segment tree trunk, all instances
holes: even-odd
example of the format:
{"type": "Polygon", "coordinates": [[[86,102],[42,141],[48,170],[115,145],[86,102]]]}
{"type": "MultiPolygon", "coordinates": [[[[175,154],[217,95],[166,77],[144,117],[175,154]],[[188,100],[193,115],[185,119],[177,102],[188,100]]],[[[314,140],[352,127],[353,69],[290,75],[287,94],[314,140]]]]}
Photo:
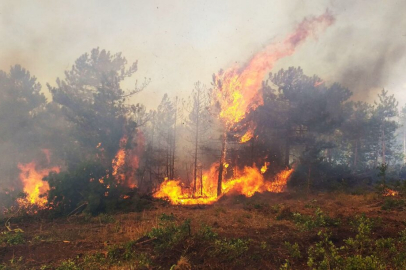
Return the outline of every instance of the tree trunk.
{"type": "Polygon", "coordinates": [[[386,163],[385,150],[386,152],[385,145],[385,137],[384,128],[382,128],[382,163],[386,164],[384,163],[386,163]]]}
{"type": "Polygon", "coordinates": [[[170,177],[170,167],[171,161],[170,162],[171,153],[170,155],[171,151],[171,146],[170,133],[168,129],[167,139],[168,145],[167,143],[166,156],[166,175],[169,179],[170,177]]]}
{"type": "Polygon", "coordinates": [[[200,189],[201,197],[203,194],[203,179],[202,175],[203,177],[202,167],[201,165],[200,170],[200,187],[201,191],[200,189]]]}
{"type": "Polygon", "coordinates": [[[404,126],[403,131],[403,151],[404,159],[404,163],[406,163],[406,126],[404,126]]]}
{"type": "Polygon", "coordinates": [[[310,193],[310,185],[311,177],[310,179],[311,171],[311,165],[309,165],[308,172],[307,187],[307,195],[311,194],[310,193]]]}
{"type": "Polygon", "coordinates": [[[286,135],[285,150],[285,154],[284,159],[285,157],[284,163],[286,167],[288,167],[290,163],[290,143],[289,134],[288,134],[289,132],[288,131],[286,135]]]}
{"type": "Polygon", "coordinates": [[[195,144],[194,163],[194,193],[198,192],[197,191],[196,187],[197,183],[197,170],[198,154],[198,150],[199,132],[199,128],[200,112],[199,108],[200,100],[200,92],[201,91],[197,90],[197,101],[196,116],[195,135],[195,144]]]}
{"type": "Polygon", "coordinates": [[[357,166],[358,150],[358,140],[356,140],[355,144],[354,159],[354,168],[358,167],[357,166]]]}
{"type": "Polygon", "coordinates": [[[255,154],[254,156],[255,152],[255,149],[254,144],[255,146],[254,141],[254,136],[251,140],[251,162],[252,166],[254,166],[255,160],[255,154]]]}
{"type": "Polygon", "coordinates": [[[218,197],[221,196],[222,192],[222,187],[223,169],[223,164],[225,159],[226,149],[226,133],[223,134],[222,143],[222,148],[220,158],[219,169],[218,178],[217,195],[218,197]]]}
{"type": "Polygon", "coordinates": [[[176,140],[176,132],[177,114],[177,107],[178,97],[176,97],[175,106],[175,113],[174,126],[173,137],[172,154],[172,158],[171,175],[171,179],[174,179],[175,165],[175,158],[176,140]]]}

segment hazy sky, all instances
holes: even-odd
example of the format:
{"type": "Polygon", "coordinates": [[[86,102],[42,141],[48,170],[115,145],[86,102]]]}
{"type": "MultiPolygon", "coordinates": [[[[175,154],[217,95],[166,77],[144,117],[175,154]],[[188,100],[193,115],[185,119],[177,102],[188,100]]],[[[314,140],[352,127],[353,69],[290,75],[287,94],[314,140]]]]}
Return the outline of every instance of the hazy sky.
{"type": "Polygon", "coordinates": [[[406,1],[359,0],[315,0],[307,1],[291,0],[241,1],[237,0],[221,1],[187,1],[86,0],[1,0],[0,5],[0,69],[7,70],[14,64],[21,64],[37,77],[45,90],[47,82],[54,84],[56,77],[63,77],[63,71],[69,68],[80,55],[96,47],[114,52],[122,52],[129,62],[138,60],[139,70],[135,75],[136,79],[151,78],[151,83],[145,91],[134,98],[133,102],[147,103],[151,106],[157,105],[165,91],[172,96],[184,95],[190,91],[197,80],[210,85],[212,74],[236,62],[243,63],[253,54],[269,43],[285,36],[306,16],[319,15],[328,9],[336,18],[336,22],[316,40],[309,40],[297,50],[296,54],[279,62],[275,69],[291,66],[301,66],[308,75],[317,74],[328,82],[337,81],[350,88],[358,99],[367,97],[375,91],[384,87],[393,92],[403,105],[406,101],[405,53],[406,49],[406,1]]]}

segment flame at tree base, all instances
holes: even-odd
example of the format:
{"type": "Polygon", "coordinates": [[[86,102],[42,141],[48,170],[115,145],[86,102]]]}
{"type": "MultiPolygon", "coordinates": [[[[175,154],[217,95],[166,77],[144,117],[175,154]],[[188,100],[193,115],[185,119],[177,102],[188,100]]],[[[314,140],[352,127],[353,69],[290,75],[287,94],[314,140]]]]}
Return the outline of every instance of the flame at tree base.
{"type": "Polygon", "coordinates": [[[35,205],[39,208],[44,208],[48,202],[46,196],[40,196],[45,194],[49,191],[49,187],[48,182],[41,180],[46,176],[52,171],[57,172],[61,171],[59,167],[55,167],[44,169],[37,169],[35,161],[27,164],[19,164],[18,167],[20,170],[20,179],[23,185],[23,191],[27,196],[24,198],[20,198],[17,200],[20,207],[27,207],[35,205]]]}
{"type": "Polygon", "coordinates": [[[240,194],[250,198],[257,192],[261,193],[265,192],[280,193],[286,191],[287,183],[294,169],[286,169],[276,175],[272,181],[266,181],[263,175],[259,169],[255,167],[245,167],[243,170],[237,173],[238,176],[223,183],[222,188],[222,196],[218,197],[215,194],[215,189],[209,184],[217,181],[217,179],[209,178],[207,175],[203,176],[203,183],[207,185],[202,195],[200,196],[194,196],[190,189],[185,188],[180,180],[165,180],[160,186],[158,190],[154,195],[155,198],[167,198],[173,204],[191,205],[200,204],[211,204],[219,200],[224,194],[240,194]]]}

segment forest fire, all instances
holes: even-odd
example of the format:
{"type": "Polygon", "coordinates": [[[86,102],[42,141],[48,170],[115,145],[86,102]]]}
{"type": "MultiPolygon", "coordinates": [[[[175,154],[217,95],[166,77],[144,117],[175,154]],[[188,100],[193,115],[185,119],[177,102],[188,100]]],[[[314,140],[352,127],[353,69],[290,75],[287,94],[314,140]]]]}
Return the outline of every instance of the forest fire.
{"type": "Polygon", "coordinates": [[[289,35],[281,42],[274,43],[269,45],[263,50],[253,56],[246,65],[241,67],[235,66],[225,71],[220,72],[214,76],[214,81],[218,90],[215,95],[215,102],[219,102],[221,109],[219,116],[224,122],[227,129],[244,119],[247,113],[251,110],[255,110],[258,106],[264,104],[260,92],[262,82],[266,73],[270,71],[278,60],[282,58],[293,54],[297,46],[301,45],[306,39],[309,36],[319,29],[324,29],[329,26],[334,22],[334,17],[327,12],[323,15],[302,21],[293,33],[289,35]]]}
{"type": "MultiPolygon", "coordinates": [[[[223,145],[218,172],[213,171],[214,163],[209,171],[211,175],[202,177],[202,185],[199,198],[195,198],[199,189],[194,187],[196,194],[183,192],[181,181],[165,180],[154,195],[159,198],[166,197],[174,204],[190,204],[211,203],[219,199],[222,194],[233,192],[250,197],[257,192],[283,192],[293,169],[288,169],[277,174],[273,182],[265,181],[263,174],[267,171],[267,163],[261,168],[245,166],[242,170],[235,169],[233,179],[223,180],[223,169],[227,170],[226,160],[227,148],[227,134],[245,118],[248,113],[264,103],[260,89],[265,74],[270,71],[279,59],[293,54],[297,46],[301,45],[310,35],[314,35],[317,30],[323,30],[334,22],[334,17],[327,12],[321,16],[303,20],[297,27],[293,33],[288,35],[283,41],[271,44],[251,58],[245,66],[235,66],[225,71],[221,71],[213,77],[215,88],[212,103],[220,109],[219,118],[223,124],[224,133],[223,137],[223,145]]],[[[239,143],[245,143],[254,137],[256,126],[249,126],[247,132],[239,138],[239,143]]]]}
{"type": "Polygon", "coordinates": [[[137,134],[138,134],[135,148],[130,149],[126,149],[125,146],[128,140],[127,136],[123,136],[120,141],[119,145],[120,147],[112,161],[112,175],[116,180],[118,184],[122,184],[130,188],[134,188],[137,187],[135,172],[139,166],[140,157],[144,151],[145,139],[142,132],[138,130],[137,134]]]}
{"type": "MultiPolygon", "coordinates": [[[[265,192],[280,193],[286,190],[287,183],[294,169],[286,169],[276,175],[272,181],[265,181],[262,171],[255,167],[245,167],[236,173],[236,177],[224,182],[222,188],[222,194],[240,194],[250,198],[257,192],[261,193],[265,192]]],[[[217,197],[216,192],[216,187],[217,179],[212,178],[214,170],[212,169],[203,176],[203,184],[204,188],[203,195],[199,196],[193,196],[189,189],[185,188],[183,184],[180,180],[170,180],[166,179],[160,186],[158,190],[153,196],[157,198],[167,198],[173,204],[191,205],[200,204],[211,204],[219,200],[222,197],[217,197]]]]}
{"type": "Polygon", "coordinates": [[[126,153],[124,147],[124,146],[127,142],[127,137],[124,136],[120,141],[120,148],[117,153],[115,157],[112,162],[112,166],[113,170],[112,172],[112,176],[116,178],[116,180],[118,183],[122,183],[125,179],[125,175],[121,172],[121,168],[124,166],[126,157],[126,153]]]}
{"type": "Polygon", "coordinates": [[[20,179],[23,185],[23,190],[27,195],[27,197],[18,201],[20,206],[24,206],[35,205],[41,208],[45,206],[47,202],[47,198],[40,196],[47,193],[49,189],[48,182],[41,180],[52,171],[57,172],[61,171],[59,167],[55,167],[44,169],[37,169],[37,163],[33,162],[26,164],[19,164],[18,167],[20,170],[20,179]]]}
{"type": "Polygon", "coordinates": [[[325,269],[406,269],[406,90],[405,1],[343,1],[178,1],[119,1],[100,4],[96,1],[48,1],[22,1],[2,0],[0,6],[4,9],[1,45],[0,95],[0,269],[325,269]]]}

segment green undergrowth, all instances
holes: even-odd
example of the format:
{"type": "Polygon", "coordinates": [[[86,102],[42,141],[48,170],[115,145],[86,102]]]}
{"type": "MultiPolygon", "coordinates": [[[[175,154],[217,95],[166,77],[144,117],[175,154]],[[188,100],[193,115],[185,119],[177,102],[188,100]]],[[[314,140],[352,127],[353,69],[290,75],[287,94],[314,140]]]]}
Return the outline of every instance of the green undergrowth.
{"type": "MultiPolygon", "coordinates": [[[[208,224],[198,223],[191,219],[186,219],[173,214],[161,214],[156,217],[157,223],[143,237],[122,243],[118,243],[107,246],[104,251],[60,262],[57,267],[45,268],[62,270],[91,269],[189,269],[209,266],[215,269],[240,269],[250,267],[259,267],[263,265],[279,265],[279,269],[366,269],[406,269],[406,230],[399,230],[399,234],[380,234],[385,224],[380,218],[370,218],[364,215],[358,215],[354,218],[338,219],[328,215],[313,203],[306,207],[308,214],[293,212],[288,208],[282,205],[275,206],[254,206],[247,211],[261,211],[266,209],[266,215],[279,224],[275,224],[275,229],[281,229],[279,233],[267,238],[260,232],[256,235],[237,234],[238,230],[214,228],[208,224]],[[277,227],[283,224],[289,227],[277,227]]],[[[102,217],[106,223],[109,217],[102,217]]],[[[264,230],[272,230],[272,225],[264,230]]]]}
{"type": "MultiPolygon", "coordinates": [[[[306,256],[307,266],[311,269],[323,270],[332,269],[365,270],[370,269],[406,269],[406,230],[401,231],[396,238],[390,238],[392,237],[373,239],[373,229],[380,220],[376,221],[362,215],[357,217],[350,223],[356,235],[343,240],[343,244],[339,245],[333,242],[333,236],[331,231],[323,229],[317,233],[319,240],[308,248],[306,256]]],[[[301,257],[300,252],[300,247],[296,243],[293,245],[288,243],[287,247],[290,251],[291,256],[282,265],[280,269],[293,269],[298,263],[301,257]]]]}

